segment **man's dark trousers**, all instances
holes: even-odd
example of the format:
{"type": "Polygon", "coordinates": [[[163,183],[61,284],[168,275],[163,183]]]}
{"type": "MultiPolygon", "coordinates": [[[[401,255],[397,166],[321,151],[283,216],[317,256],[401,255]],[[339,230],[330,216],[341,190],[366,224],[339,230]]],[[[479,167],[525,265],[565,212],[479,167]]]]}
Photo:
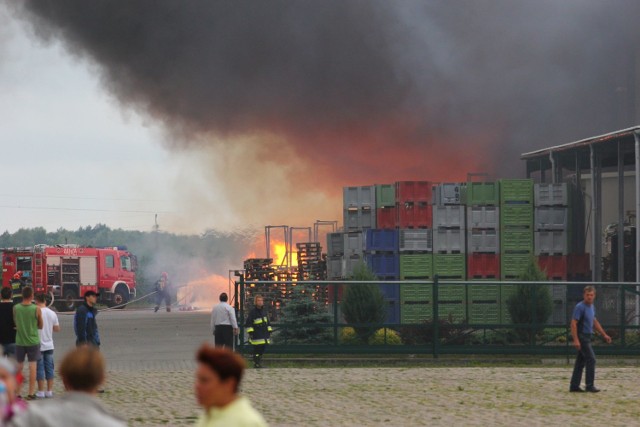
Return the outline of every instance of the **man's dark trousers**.
{"type": "Polygon", "coordinates": [[[233,327],[230,325],[216,325],[214,331],[214,343],[215,347],[226,347],[232,349],[233,347],[233,327]]]}
{"type": "Polygon", "coordinates": [[[586,367],[586,385],[587,389],[594,387],[596,357],[591,344],[591,335],[583,334],[579,334],[578,338],[580,342],[581,348],[576,358],[573,372],[570,384],[571,389],[574,390],[579,388],[584,368],[586,367]]]}

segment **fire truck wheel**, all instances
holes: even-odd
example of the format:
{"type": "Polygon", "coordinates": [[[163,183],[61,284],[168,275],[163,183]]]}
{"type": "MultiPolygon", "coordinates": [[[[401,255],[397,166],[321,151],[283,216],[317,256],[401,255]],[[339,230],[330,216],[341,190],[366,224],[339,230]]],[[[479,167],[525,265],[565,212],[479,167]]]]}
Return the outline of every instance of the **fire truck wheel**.
{"type": "Polygon", "coordinates": [[[60,311],[70,311],[74,310],[76,301],[78,298],[77,292],[73,289],[68,289],[64,291],[63,298],[57,301],[57,306],[60,311]]]}
{"type": "Polygon", "coordinates": [[[129,295],[128,290],[121,286],[114,291],[113,300],[111,306],[119,309],[123,309],[129,300],[129,295]]]}

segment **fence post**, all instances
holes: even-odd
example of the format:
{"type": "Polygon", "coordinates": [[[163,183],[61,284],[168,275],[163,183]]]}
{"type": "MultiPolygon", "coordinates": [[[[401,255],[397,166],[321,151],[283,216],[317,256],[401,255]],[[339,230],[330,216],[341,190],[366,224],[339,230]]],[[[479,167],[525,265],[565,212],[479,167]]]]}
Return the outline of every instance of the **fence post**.
{"type": "Polygon", "coordinates": [[[439,284],[438,275],[434,275],[433,282],[432,297],[433,295],[433,357],[438,359],[439,349],[439,316],[438,307],[439,303],[438,290],[439,284]]]}
{"type": "Polygon", "coordinates": [[[527,286],[531,286],[532,291],[531,296],[531,302],[532,306],[531,307],[532,311],[530,335],[530,344],[532,348],[535,346],[535,337],[537,330],[538,319],[537,318],[537,293],[539,284],[535,284],[531,285],[525,285],[527,286]]]}
{"type": "Polygon", "coordinates": [[[238,282],[235,282],[235,292],[236,304],[238,304],[240,321],[238,322],[239,330],[239,346],[240,353],[244,353],[244,338],[245,332],[244,321],[245,317],[244,312],[244,304],[245,302],[243,297],[245,293],[245,287],[244,276],[243,274],[239,276],[239,293],[238,290],[238,282]]]}
{"type": "Polygon", "coordinates": [[[334,345],[338,345],[339,344],[338,339],[338,284],[334,283],[332,287],[333,288],[334,314],[334,345]]]}
{"type": "Polygon", "coordinates": [[[621,346],[624,347],[625,345],[625,336],[626,332],[625,328],[626,324],[625,301],[625,285],[620,284],[620,301],[621,307],[620,314],[621,312],[620,319],[620,332],[621,346]]]}

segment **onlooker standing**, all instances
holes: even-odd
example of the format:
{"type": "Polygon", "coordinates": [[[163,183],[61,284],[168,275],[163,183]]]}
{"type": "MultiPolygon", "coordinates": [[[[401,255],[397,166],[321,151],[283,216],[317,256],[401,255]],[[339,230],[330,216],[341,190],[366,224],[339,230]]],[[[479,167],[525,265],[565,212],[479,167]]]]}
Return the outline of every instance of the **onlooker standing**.
{"type": "Polygon", "coordinates": [[[48,400],[29,406],[26,411],[14,417],[8,425],[15,427],[28,427],[32,426],[47,427],[70,426],[115,427],[127,426],[125,422],[107,412],[94,396],[105,379],[105,360],[97,348],[90,346],[82,346],[72,350],[63,358],[60,368],[60,375],[67,391],[62,397],[48,400]]]}
{"type": "Polygon", "coordinates": [[[270,344],[270,335],[272,331],[267,315],[264,312],[264,300],[262,296],[256,294],[254,301],[254,308],[250,311],[246,321],[247,331],[249,335],[249,341],[252,346],[254,368],[262,368],[262,357],[266,348],[267,344],[270,344]]]}
{"type": "Polygon", "coordinates": [[[231,426],[258,427],[268,426],[263,418],[252,406],[248,399],[238,394],[239,387],[245,367],[243,359],[238,355],[230,350],[223,348],[215,348],[205,344],[199,350],[196,357],[198,364],[195,383],[195,391],[198,402],[205,410],[196,423],[197,427],[231,426]]]}
{"type": "Polygon", "coordinates": [[[98,293],[90,290],[85,293],[84,298],[84,303],[79,306],[76,310],[74,318],[74,330],[76,337],[76,345],[92,345],[98,347],[101,345],[96,317],[98,312],[95,306],[97,302],[98,293]]]}
{"type": "Polygon", "coordinates": [[[607,335],[597,319],[596,320],[594,302],[596,293],[594,286],[585,286],[583,294],[583,301],[578,303],[574,310],[571,323],[571,331],[574,346],[578,351],[570,384],[570,392],[581,392],[585,391],[580,386],[583,371],[586,365],[586,391],[595,393],[601,390],[594,386],[596,357],[591,344],[592,336],[594,329],[601,334],[603,338],[607,343],[611,343],[611,337],[607,335]]]}
{"type": "Polygon", "coordinates": [[[55,312],[46,306],[46,299],[44,293],[39,293],[35,295],[36,305],[41,309],[43,321],[43,328],[39,331],[41,358],[37,364],[37,377],[38,391],[35,395],[39,398],[48,398],[53,397],[54,363],[54,359],[53,355],[54,351],[53,332],[60,332],[59,320],[55,312]],[[45,390],[45,378],[46,380],[46,393],[45,390]]]}
{"type": "Polygon", "coordinates": [[[239,329],[234,308],[227,303],[228,299],[228,295],[225,293],[221,293],[219,297],[220,303],[214,307],[212,311],[211,324],[214,336],[214,343],[216,347],[227,347],[233,349],[233,345],[234,335],[238,335],[239,329]]]}
{"type": "Polygon", "coordinates": [[[17,367],[14,360],[3,356],[0,360],[0,381],[5,384],[8,402],[4,414],[0,414],[0,426],[2,426],[15,415],[24,411],[27,406],[26,402],[18,398],[18,382],[16,378],[17,367]]]}
{"type": "Polygon", "coordinates": [[[33,288],[29,286],[25,286],[22,292],[22,302],[14,306],[14,318],[16,326],[16,357],[18,364],[18,372],[22,372],[25,356],[26,356],[29,363],[29,370],[28,391],[27,400],[31,400],[36,398],[35,394],[37,362],[41,358],[40,349],[40,340],[38,330],[43,328],[43,320],[40,308],[33,304],[33,288]]]}
{"type": "Polygon", "coordinates": [[[13,308],[12,289],[8,287],[3,287],[0,291],[0,345],[2,345],[4,357],[5,356],[15,357],[15,349],[16,329],[13,314],[13,308]]]}

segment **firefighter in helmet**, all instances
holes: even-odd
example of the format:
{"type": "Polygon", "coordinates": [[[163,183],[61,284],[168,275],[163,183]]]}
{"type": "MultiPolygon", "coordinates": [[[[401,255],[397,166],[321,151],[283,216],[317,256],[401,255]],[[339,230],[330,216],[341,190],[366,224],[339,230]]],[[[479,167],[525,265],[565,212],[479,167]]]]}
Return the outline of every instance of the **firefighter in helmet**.
{"type": "Polygon", "coordinates": [[[22,297],[22,289],[24,288],[25,284],[22,271],[17,271],[13,276],[10,282],[12,293],[14,300],[22,297]]]}
{"type": "Polygon", "coordinates": [[[264,306],[264,298],[260,295],[256,295],[254,301],[254,308],[250,311],[246,321],[247,332],[249,335],[249,342],[252,346],[252,353],[254,365],[255,368],[262,368],[262,357],[267,345],[271,343],[270,337],[272,330],[264,306]]]}
{"type": "Polygon", "coordinates": [[[156,306],[154,312],[158,311],[163,301],[165,302],[166,311],[169,312],[171,311],[171,304],[170,285],[168,277],[168,273],[163,272],[159,280],[155,283],[156,297],[156,306]]]}

